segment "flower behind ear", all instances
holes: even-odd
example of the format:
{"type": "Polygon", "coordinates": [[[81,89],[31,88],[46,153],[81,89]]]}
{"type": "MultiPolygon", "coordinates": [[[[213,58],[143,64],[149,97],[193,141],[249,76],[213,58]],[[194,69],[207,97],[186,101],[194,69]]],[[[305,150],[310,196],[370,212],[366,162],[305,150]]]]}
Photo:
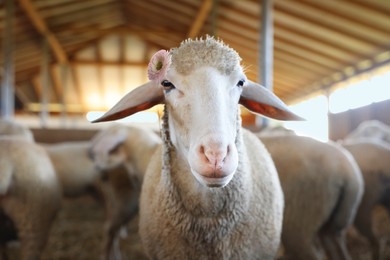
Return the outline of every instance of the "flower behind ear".
{"type": "Polygon", "coordinates": [[[148,65],[148,76],[149,80],[152,80],[160,82],[161,81],[165,78],[168,70],[171,64],[171,57],[169,51],[164,50],[160,50],[154,54],[151,59],[148,65]]]}

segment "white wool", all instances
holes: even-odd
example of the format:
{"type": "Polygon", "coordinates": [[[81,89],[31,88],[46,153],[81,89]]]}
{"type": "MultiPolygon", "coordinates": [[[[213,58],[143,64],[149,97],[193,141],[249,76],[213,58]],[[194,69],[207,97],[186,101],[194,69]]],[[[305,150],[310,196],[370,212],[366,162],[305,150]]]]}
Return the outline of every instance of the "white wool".
{"type": "Polygon", "coordinates": [[[6,178],[0,178],[1,193],[0,196],[0,209],[15,225],[18,229],[18,235],[21,240],[21,259],[39,259],[48,238],[51,225],[61,205],[61,188],[56,177],[53,167],[47,154],[42,148],[29,140],[7,136],[0,137],[0,174],[6,178]]]}
{"type": "Polygon", "coordinates": [[[217,40],[212,37],[207,36],[205,39],[198,39],[194,40],[188,39],[182,42],[179,48],[173,48],[170,52],[172,56],[172,67],[178,72],[184,75],[187,75],[196,69],[202,66],[208,66],[216,68],[224,75],[228,75],[239,68],[241,59],[236,51],[222,42],[217,40]]]}

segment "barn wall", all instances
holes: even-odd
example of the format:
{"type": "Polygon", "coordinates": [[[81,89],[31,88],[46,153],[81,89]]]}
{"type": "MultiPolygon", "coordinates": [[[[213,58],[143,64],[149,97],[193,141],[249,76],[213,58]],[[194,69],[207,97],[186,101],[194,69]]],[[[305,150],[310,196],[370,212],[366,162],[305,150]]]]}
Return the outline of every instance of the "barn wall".
{"type": "Polygon", "coordinates": [[[341,113],[333,114],[329,114],[329,140],[335,140],[342,139],[349,133],[353,130],[362,122],[368,120],[378,120],[390,126],[390,100],[376,103],[366,106],[356,109],[349,110],[341,113]]]}
{"type": "Polygon", "coordinates": [[[96,134],[98,130],[92,129],[46,129],[32,128],[33,135],[36,142],[41,143],[54,143],[72,141],[84,141],[89,140],[96,134]]]}

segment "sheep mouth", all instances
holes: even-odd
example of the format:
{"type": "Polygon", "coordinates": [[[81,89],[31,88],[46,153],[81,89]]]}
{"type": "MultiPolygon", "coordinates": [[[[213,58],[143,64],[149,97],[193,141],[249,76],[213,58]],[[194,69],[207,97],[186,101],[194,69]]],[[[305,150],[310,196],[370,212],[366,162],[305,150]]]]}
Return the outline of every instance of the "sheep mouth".
{"type": "Polygon", "coordinates": [[[206,176],[193,171],[193,175],[194,175],[198,182],[210,188],[221,188],[225,186],[230,182],[233,177],[234,174],[223,175],[215,176],[206,176]]]}

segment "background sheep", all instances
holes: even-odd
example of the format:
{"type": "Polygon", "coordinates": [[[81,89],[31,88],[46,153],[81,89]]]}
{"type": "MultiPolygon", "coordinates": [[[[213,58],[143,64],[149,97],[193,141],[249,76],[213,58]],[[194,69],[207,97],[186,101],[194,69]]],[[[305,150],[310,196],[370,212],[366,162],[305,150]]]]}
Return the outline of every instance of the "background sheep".
{"type": "Polygon", "coordinates": [[[296,134],[293,130],[285,128],[286,127],[280,126],[268,126],[264,128],[263,128],[258,132],[254,133],[259,137],[264,136],[271,136],[288,135],[296,135],[296,134]]]}
{"type": "Polygon", "coordinates": [[[127,126],[119,124],[115,124],[102,130],[92,139],[89,150],[89,154],[93,159],[96,167],[104,171],[110,171],[107,175],[109,186],[100,181],[105,192],[105,200],[110,199],[111,203],[107,203],[108,208],[109,220],[105,226],[105,230],[108,235],[104,243],[112,258],[119,258],[118,235],[121,227],[127,224],[138,212],[140,187],[150,159],[159,144],[161,144],[161,139],[150,129],[133,126],[127,126]],[[127,169],[128,176],[121,176],[118,170],[111,170],[120,167],[127,169]],[[108,249],[113,248],[113,250],[108,249]]]}
{"type": "Polygon", "coordinates": [[[126,224],[138,213],[139,197],[141,185],[136,177],[130,177],[127,168],[120,166],[106,172],[103,178],[97,180],[98,185],[102,192],[105,204],[106,214],[106,219],[104,225],[103,247],[104,251],[104,255],[106,259],[121,259],[120,240],[121,234],[127,234],[126,224]]]}
{"type": "Polygon", "coordinates": [[[0,135],[9,135],[23,137],[27,139],[27,140],[34,141],[34,138],[32,132],[26,127],[20,123],[12,119],[8,119],[0,118],[0,135]]]}
{"type": "Polygon", "coordinates": [[[50,157],[51,161],[52,161],[58,177],[62,186],[64,196],[70,198],[90,194],[95,197],[98,201],[102,202],[101,194],[100,194],[95,182],[103,174],[96,169],[92,161],[89,157],[89,153],[90,141],[76,141],[74,142],[66,142],[51,144],[44,144],[43,146],[50,157]]]}
{"type": "Polygon", "coordinates": [[[316,249],[315,243],[320,239],[322,245],[330,259],[350,259],[345,242],[345,231],[352,223],[363,192],[363,180],[358,167],[352,157],[346,152],[333,145],[317,141],[311,138],[291,135],[282,135],[278,136],[259,136],[271,155],[277,169],[285,197],[285,206],[282,235],[282,241],[287,256],[293,259],[320,259],[321,254],[316,249]]]}
{"type": "Polygon", "coordinates": [[[160,143],[161,145],[161,138],[152,130],[146,127],[130,126],[119,124],[115,124],[100,131],[91,141],[89,152],[93,160],[96,167],[102,170],[108,170],[122,165],[127,168],[129,173],[134,174],[137,179],[141,182],[151,157],[160,143]]]}
{"type": "Polygon", "coordinates": [[[384,141],[390,144],[390,126],[387,125],[377,120],[368,120],[370,121],[365,121],[361,123],[358,127],[344,138],[343,142],[357,141],[360,139],[365,139],[370,138],[382,141],[384,141]]]}
{"type": "MultiPolygon", "coordinates": [[[[48,238],[50,229],[56,214],[60,208],[61,202],[61,188],[56,177],[53,167],[49,158],[45,151],[36,144],[22,138],[10,137],[0,137],[0,213],[3,224],[7,224],[8,228],[13,225],[17,229],[17,233],[21,246],[21,259],[39,259],[48,238]]],[[[1,231],[0,233],[4,234],[8,233],[1,231]]]]}
{"type": "Polygon", "coordinates": [[[250,109],[277,118],[298,118],[288,112],[282,102],[264,88],[247,80],[240,65],[240,59],[237,53],[222,43],[210,38],[203,40],[186,40],[176,49],[152,58],[149,76],[152,80],[129,93],[98,121],[117,119],[150,107],[158,103],[165,103],[163,130],[164,143],[152,157],[144,179],[141,196],[140,223],[140,235],[148,255],[155,259],[273,259],[279,246],[283,209],[283,196],[277,175],[272,160],[259,140],[253,134],[241,129],[238,103],[243,104],[250,109]],[[172,57],[172,67],[168,66],[172,57]]]}
{"type": "Polygon", "coordinates": [[[132,216],[133,208],[138,208],[138,192],[139,188],[137,183],[130,181],[128,170],[122,167],[112,167],[104,172],[96,167],[90,156],[91,141],[76,141],[45,145],[44,146],[52,161],[57,175],[63,189],[63,193],[66,198],[74,198],[86,195],[92,195],[100,204],[104,204],[106,211],[106,217],[103,235],[103,253],[106,259],[120,259],[120,254],[118,240],[118,233],[121,226],[127,223],[128,219],[132,216]]]}
{"type": "Polygon", "coordinates": [[[355,219],[355,226],[361,234],[365,236],[370,241],[373,252],[373,259],[383,259],[383,246],[385,241],[380,242],[374,233],[373,229],[372,216],[373,210],[375,206],[380,205],[384,206],[390,214],[390,145],[382,144],[378,142],[362,141],[358,141],[353,143],[344,144],[344,147],[353,155],[361,170],[364,178],[365,187],[365,191],[355,219]]]}

